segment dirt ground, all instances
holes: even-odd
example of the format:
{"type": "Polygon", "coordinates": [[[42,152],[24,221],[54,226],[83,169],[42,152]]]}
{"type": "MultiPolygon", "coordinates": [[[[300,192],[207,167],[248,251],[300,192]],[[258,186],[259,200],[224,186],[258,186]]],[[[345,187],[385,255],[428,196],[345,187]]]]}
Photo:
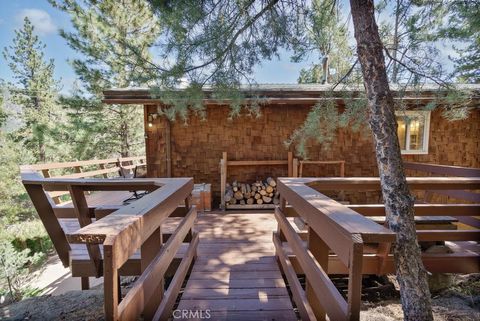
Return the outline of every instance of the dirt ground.
{"type": "MultiPolygon", "coordinates": [[[[468,275],[459,275],[453,276],[453,286],[439,292],[433,294],[432,300],[434,317],[435,321],[475,321],[480,320],[480,274],[472,274],[468,275]]],[[[361,314],[361,321],[398,321],[403,320],[403,313],[399,299],[392,299],[394,300],[382,301],[374,303],[364,302],[361,314]]]]}
{"type": "MultiPolygon", "coordinates": [[[[54,296],[48,295],[27,299],[20,302],[8,305],[0,308],[0,320],[70,320],[74,321],[87,320],[103,320],[103,291],[101,285],[89,291],[73,291],[60,295],[54,296]]],[[[480,273],[463,276],[454,276],[454,286],[433,295],[433,307],[435,321],[469,321],[480,320],[480,273]]],[[[391,299],[387,301],[379,301],[375,303],[364,302],[361,317],[361,321],[384,321],[403,320],[403,313],[398,299],[391,299]]]]}

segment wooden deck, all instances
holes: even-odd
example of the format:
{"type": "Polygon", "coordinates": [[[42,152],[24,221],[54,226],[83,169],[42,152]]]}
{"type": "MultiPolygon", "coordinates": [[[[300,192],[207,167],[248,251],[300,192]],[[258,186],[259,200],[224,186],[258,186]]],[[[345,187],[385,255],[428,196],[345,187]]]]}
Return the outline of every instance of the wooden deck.
{"type": "MultiPolygon", "coordinates": [[[[286,286],[276,261],[274,245],[272,241],[272,232],[276,230],[277,226],[273,213],[246,213],[238,214],[210,213],[199,216],[196,226],[200,239],[196,260],[177,309],[177,310],[204,311],[209,310],[213,320],[297,320],[286,286]]],[[[195,318],[185,318],[185,320],[195,320],[195,318]]]]}

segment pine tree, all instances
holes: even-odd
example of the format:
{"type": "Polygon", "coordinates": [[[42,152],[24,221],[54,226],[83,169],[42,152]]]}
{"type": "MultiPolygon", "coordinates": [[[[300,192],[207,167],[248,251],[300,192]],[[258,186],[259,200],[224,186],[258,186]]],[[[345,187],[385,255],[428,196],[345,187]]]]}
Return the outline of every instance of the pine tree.
{"type": "Polygon", "coordinates": [[[442,26],[439,30],[439,37],[442,39],[447,39],[464,42],[465,46],[460,46],[454,47],[455,51],[459,54],[459,57],[451,57],[455,65],[455,70],[454,75],[457,76],[459,81],[471,83],[480,83],[480,3],[475,0],[466,0],[464,1],[452,1],[447,8],[449,14],[446,25],[442,26]]]}
{"type": "Polygon", "coordinates": [[[110,0],[100,2],[91,0],[75,1],[68,0],[60,1],[49,0],[53,5],[70,15],[75,32],[60,31],[62,36],[72,48],[83,55],[85,59],[74,59],[71,63],[87,92],[86,95],[75,94],[70,102],[73,109],[71,114],[73,126],[72,131],[76,136],[72,138],[78,143],[76,150],[80,158],[105,157],[116,155],[126,156],[143,152],[143,110],[140,106],[124,105],[105,105],[101,103],[102,90],[110,88],[122,88],[143,85],[144,65],[139,63],[140,58],[144,61],[150,61],[150,48],[159,35],[159,25],[145,0],[125,0],[121,2],[110,0]]]}
{"type": "Polygon", "coordinates": [[[4,224],[9,224],[23,219],[32,217],[33,211],[25,196],[25,191],[19,180],[19,164],[28,163],[33,162],[32,157],[30,152],[12,139],[16,136],[9,130],[6,127],[10,115],[7,111],[8,101],[4,94],[8,91],[0,85],[0,178],[0,228],[4,224]]]}
{"type": "Polygon", "coordinates": [[[36,161],[44,162],[57,159],[57,153],[60,149],[58,143],[63,141],[61,134],[54,130],[54,126],[61,123],[63,112],[61,106],[57,103],[58,83],[54,78],[54,60],[46,60],[44,54],[45,46],[34,33],[34,27],[26,16],[23,26],[20,30],[15,30],[15,37],[12,45],[4,49],[3,54],[13,75],[14,82],[8,85],[11,95],[11,103],[21,107],[21,113],[20,118],[24,125],[16,132],[17,140],[23,143],[25,147],[33,152],[36,161]]]}
{"type": "Polygon", "coordinates": [[[440,60],[440,53],[435,30],[440,26],[443,19],[448,12],[443,1],[438,1],[382,0],[376,5],[376,9],[379,14],[379,31],[386,54],[388,75],[391,82],[398,85],[407,86],[420,86],[426,82],[433,82],[445,85],[449,75],[440,60]]]}
{"type": "Polygon", "coordinates": [[[294,52],[292,59],[295,62],[303,60],[307,55],[313,53],[321,55],[321,63],[315,64],[312,67],[300,70],[299,83],[337,83],[348,71],[353,61],[354,56],[353,51],[348,42],[348,38],[347,21],[345,21],[341,12],[342,6],[338,1],[332,0],[316,0],[312,2],[312,9],[306,13],[307,24],[312,27],[305,34],[302,29],[298,29],[302,34],[296,36],[293,46],[294,52]]]}
{"type": "MultiPolygon", "coordinates": [[[[239,83],[240,79],[249,79],[254,66],[263,59],[269,59],[277,53],[279,48],[291,47],[291,37],[297,33],[298,28],[305,30],[303,17],[305,12],[310,9],[306,3],[275,0],[265,1],[260,4],[248,1],[211,1],[198,2],[180,1],[167,2],[161,1],[152,1],[157,9],[162,21],[166,21],[169,31],[165,40],[169,56],[177,58],[172,67],[166,70],[163,66],[157,68],[165,79],[187,76],[198,84],[208,83],[234,85],[239,83]]],[[[367,114],[369,124],[372,131],[388,223],[391,229],[397,232],[400,241],[395,244],[394,256],[397,269],[397,276],[401,285],[401,296],[406,320],[433,320],[430,297],[415,231],[413,217],[413,200],[406,182],[397,134],[393,99],[390,91],[384,55],[384,48],[375,19],[375,10],[373,0],[350,0],[350,4],[359,61],[366,93],[367,103],[358,110],[362,116],[367,114]]]]}

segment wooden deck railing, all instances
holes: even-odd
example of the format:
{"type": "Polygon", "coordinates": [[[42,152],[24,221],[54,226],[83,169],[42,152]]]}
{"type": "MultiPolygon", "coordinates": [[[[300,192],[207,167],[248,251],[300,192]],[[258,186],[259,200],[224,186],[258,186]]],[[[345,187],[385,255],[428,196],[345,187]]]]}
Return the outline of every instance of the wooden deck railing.
{"type": "MultiPolygon", "coordinates": [[[[391,243],[395,241],[395,234],[384,226],[373,221],[366,216],[385,216],[385,208],[382,204],[343,205],[323,195],[320,191],[343,190],[380,190],[380,178],[279,178],[278,188],[282,196],[281,206],[274,212],[279,225],[279,231],[273,235],[278,257],[291,288],[294,300],[304,320],[324,320],[325,314],[334,320],[358,320],[359,316],[362,274],[382,274],[395,272],[393,258],[390,252],[391,243]],[[328,274],[345,274],[349,275],[348,297],[346,301],[328,278],[328,274]],[[286,216],[300,216],[308,227],[308,233],[296,233],[286,216]],[[306,275],[307,285],[304,292],[297,278],[298,273],[306,275]],[[302,243],[304,239],[308,240],[306,246],[302,243]]],[[[420,242],[443,241],[452,241],[453,253],[423,253],[423,261],[429,272],[460,273],[480,272],[480,249],[477,243],[480,239],[480,221],[474,216],[480,214],[480,204],[415,204],[416,215],[445,216],[452,216],[469,225],[471,230],[418,230],[418,237],[420,242]]],[[[412,177],[407,179],[411,190],[475,190],[480,188],[480,177],[412,177]]]]}
{"type": "MultiPolygon", "coordinates": [[[[93,160],[66,162],[39,164],[20,165],[21,172],[31,171],[35,171],[42,174],[44,178],[68,178],[72,179],[101,177],[105,178],[120,177],[124,176],[125,173],[134,169],[138,165],[146,163],[146,156],[136,156],[134,157],[116,158],[93,160]]],[[[61,203],[60,197],[70,193],[67,191],[57,191],[49,193],[55,203],[57,204],[61,203]]]]}
{"type": "Polygon", "coordinates": [[[105,314],[107,320],[136,320],[141,315],[147,320],[164,320],[168,319],[183,281],[196,255],[198,236],[192,229],[197,215],[196,208],[191,206],[190,198],[193,187],[193,178],[152,179],[88,179],[42,178],[35,172],[22,171],[22,180],[55,244],[62,247],[56,250],[68,258],[68,253],[72,254],[72,244],[86,244],[89,258],[96,271],[95,276],[104,276],[105,314]],[[103,209],[100,213],[88,206],[85,195],[86,191],[125,191],[138,189],[149,190],[149,194],[128,205],[103,209]],[[80,223],[81,229],[65,234],[62,230],[53,210],[54,205],[45,196],[47,191],[68,191],[72,197],[73,210],[80,223]],[[134,268],[133,276],[141,274],[123,299],[119,282],[119,272],[130,259],[136,256],[140,249],[140,264],[138,269],[134,268]],[[164,275],[183,244],[190,241],[176,270],[168,289],[164,292],[164,275]],[[181,221],[166,242],[162,245],[162,225],[169,216],[182,216],[181,221]],[[178,207],[181,202],[185,202],[185,207],[178,207]],[[93,221],[91,216],[96,216],[97,220],[93,221]]]}
{"type": "Polygon", "coordinates": [[[355,320],[359,318],[360,307],[363,254],[364,242],[373,243],[385,243],[389,244],[395,240],[395,234],[389,230],[353,211],[306,185],[312,179],[298,178],[280,178],[278,187],[282,198],[281,206],[276,209],[275,216],[279,225],[279,230],[274,235],[274,242],[278,256],[288,280],[293,294],[293,298],[299,310],[303,320],[322,320],[327,314],[331,320],[355,320]],[[335,253],[342,264],[348,268],[349,280],[347,301],[345,300],[328,276],[330,250],[335,253]],[[291,214],[298,215],[308,224],[307,249],[303,244],[301,237],[295,231],[285,216],[291,214]],[[307,283],[305,292],[301,287],[291,262],[284,247],[282,240],[286,240],[288,245],[306,277],[307,283]],[[287,201],[294,211],[286,207],[287,201]]]}
{"type": "MultiPolygon", "coordinates": [[[[161,187],[128,206],[124,206],[111,214],[66,236],[70,243],[84,243],[91,246],[102,244],[104,253],[103,267],[105,302],[105,312],[107,320],[137,320],[142,314],[145,320],[165,320],[169,317],[182,283],[195,256],[198,242],[198,235],[193,232],[193,225],[197,215],[196,209],[190,205],[190,194],[193,188],[193,180],[189,178],[177,178],[173,179],[153,179],[161,187]],[[141,255],[141,275],[135,282],[125,297],[121,297],[118,271],[139,248],[141,255]],[[162,224],[176,209],[178,204],[184,200],[188,211],[166,243],[162,245],[161,230],[162,224]],[[164,276],[181,245],[190,233],[191,239],[188,247],[168,289],[164,291],[164,276]]],[[[80,186],[86,190],[90,190],[93,186],[87,181],[80,186]]]]}
{"type": "MultiPolygon", "coordinates": [[[[459,177],[480,177],[480,168],[474,168],[455,166],[410,162],[404,162],[405,169],[414,172],[426,174],[425,176],[432,175],[450,176],[459,177]]],[[[449,197],[450,198],[463,200],[478,203],[480,203],[480,193],[471,191],[457,190],[425,190],[424,201],[427,202],[431,202],[435,194],[449,197]]]]}

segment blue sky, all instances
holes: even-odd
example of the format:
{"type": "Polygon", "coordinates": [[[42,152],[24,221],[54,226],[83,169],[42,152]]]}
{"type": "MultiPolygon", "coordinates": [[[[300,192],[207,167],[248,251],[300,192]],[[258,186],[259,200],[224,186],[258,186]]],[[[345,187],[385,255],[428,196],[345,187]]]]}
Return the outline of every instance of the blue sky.
{"type": "MultiPolygon", "coordinates": [[[[55,75],[57,79],[61,78],[62,92],[66,93],[70,89],[76,78],[75,74],[71,66],[69,65],[68,60],[78,57],[78,54],[69,47],[64,39],[59,36],[58,29],[72,30],[68,15],[54,8],[45,0],[0,0],[0,48],[3,52],[3,48],[11,44],[15,29],[21,27],[24,17],[28,16],[34,25],[40,38],[46,45],[46,49],[45,53],[47,58],[53,58],[55,61],[55,75]]],[[[283,51],[280,56],[280,60],[266,61],[260,66],[256,67],[255,78],[258,83],[296,83],[300,69],[312,62],[306,62],[294,64],[290,62],[289,56],[288,52],[283,51]]],[[[0,79],[11,80],[11,74],[2,55],[0,55],[0,79]]],[[[445,56],[452,51],[445,49],[445,53],[443,61],[447,64],[451,64],[445,56]]]]}
{"type": "MultiPolygon", "coordinates": [[[[4,47],[9,46],[14,36],[14,30],[22,26],[24,16],[28,16],[34,25],[39,36],[42,42],[46,43],[46,49],[45,54],[47,58],[53,58],[55,61],[55,75],[57,79],[61,78],[61,82],[63,87],[62,92],[68,92],[76,78],[75,74],[71,66],[69,65],[68,60],[78,57],[78,54],[69,47],[64,39],[59,36],[58,29],[72,30],[68,15],[54,8],[45,0],[0,0],[0,47],[2,51],[4,47]]],[[[255,77],[257,82],[262,83],[296,83],[300,69],[309,63],[302,63],[294,64],[290,62],[288,53],[282,51],[281,60],[267,61],[261,66],[257,67],[255,77]]],[[[10,80],[12,76],[2,55],[0,57],[0,79],[10,80]]]]}

